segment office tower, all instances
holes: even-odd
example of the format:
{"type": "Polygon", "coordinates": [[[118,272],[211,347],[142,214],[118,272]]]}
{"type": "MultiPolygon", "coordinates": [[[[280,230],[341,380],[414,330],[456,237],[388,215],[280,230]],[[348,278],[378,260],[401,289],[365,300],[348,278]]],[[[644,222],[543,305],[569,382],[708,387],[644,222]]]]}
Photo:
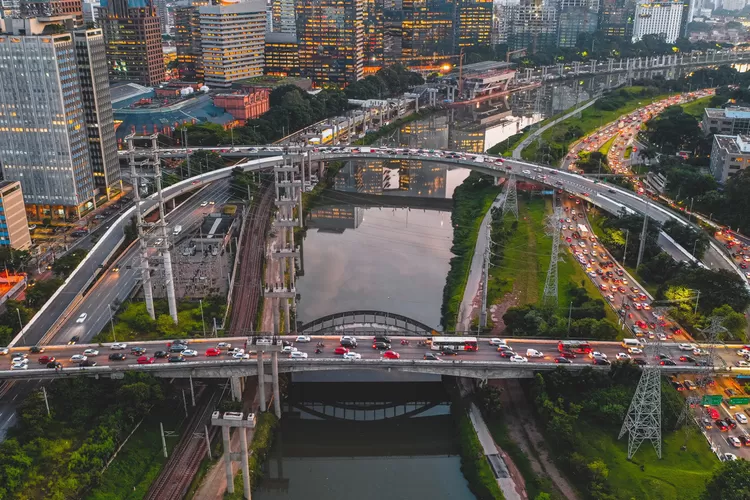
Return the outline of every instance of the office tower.
{"type": "Polygon", "coordinates": [[[161,23],[151,0],[101,0],[100,18],[99,23],[103,30],[106,43],[110,79],[117,81],[132,81],[148,86],[155,86],[165,80],[165,69],[161,38],[161,23]]]}
{"type": "Polygon", "coordinates": [[[613,37],[624,37],[628,38],[632,36],[635,11],[635,0],[602,0],[599,18],[599,28],[605,35],[613,37]]]}
{"type": "Polygon", "coordinates": [[[81,0],[20,0],[20,16],[23,18],[44,18],[64,16],[74,16],[74,27],[82,27],[84,23],[83,13],[83,9],[81,0]]]}
{"type": "Polygon", "coordinates": [[[160,20],[161,30],[162,33],[166,34],[170,33],[171,19],[169,9],[167,4],[167,0],[153,0],[153,5],[160,20]]]}
{"type": "Polygon", "coordinates": [[[296,25],[295,4],[294,0],[273,0],[272,5],[272,23],[270,31],[277,33],[287,33],[296,34],[296,25]]]}
{"type": "Polygon", "coordinates": [[[20,181],[29,217],[35,221],[46,218],[76,220],[85,211],[94,207],[95,189],[89,151],[85,113],[73,33],[42,36],[0,36],[0,158],[3,180],[20,181]]]}
{"type": "Polygon", "coordinates": [[[6,19],[9,18],[16,18],[20,17],[20,0],[0,0],[1,17],[6,19]]]}
{"type": "Polygon", "coordinates": [[[297,13],[297,30],[301,76],[312,79],[316,86],[332,84],[342,86],[355,82],[363,77],[364,42],[363,21],[363,0],[298,0],[296,5],[297,13]]]}
{"type": "Polygon", "coordinates": [[[73,31],[81,93],[83,100],[84,117],[89,147],[89,153],[95,188],[97,188],[100,195],[106,195],[108,199],[113,195],[122,191],[119,162],[109,84],[105,42],[101,29],[73,31]]]}
{"type": "Polygon", "coordinates": [[[454,53],[458,54],[461,49],[468,50],[481,50],[490,48],[492,35],[493,4],[493,0],[456,0],[455,29],[455,42],[454,53]]]}
{"type": "Polygon", "coordinates": [[[436,54],[445,55],[453,54],[454,50],[455,33],[454,29],[456,12],[455,5],[451,0],[403,0],[402,6],[404,19],[402,26],[402,56],[405,63],[409,63],[411,58],[417,58],[436,54]]]}
{"type": "Polygon", "coordinates": [[[98,0],[93,0],[82,3],[83,19],[85,24],[91,23],[96,24],[98,21],[98,11],[100,7],[100,4],[98,0]]]}
{"type": "Polygon", "coordinates": [[[208,0],[189,0],[176,6],[174,11],[175,25],[175,42],[179,76],[184,80],[202,82],[204,77],[201,43],[199,7],[209,5],[208,0]]]}
{"type": "Polygon", "coordinates": [[[598,3],[595,3],[590,0],[561,0],[558,15],[558,46],[568,48],[576,46],[579,34],[584,33],[594,33],[598,25],[598,3]]]}
{"type": "Polygon", "coordinates": [[[384,57],[384,38],[385,34],[384,19],[384,0],[364,0],[363,5],[364,58],[365,64],[376,65],[382,65],[384,57]]]}
{"type": "Polygon", "coordinates": [[[299,60],[298,43],[295,35],[290,33],[266,33],[265,38],[264,67],[264,71],[267,75],[284,77],[289,76],[299,76],[299,60]]]}
{"type": "Polygon", "coordinates": [[[658,2],[641,2],[636,5],[635,18],[632,40],[635,42],[641,39],[645,35],[651,34],[660,36],[668,43],[673,43],[680,35],[680,30],[683,11],[683,4],[679,1],[660,1],[658,2]]]}
{"type": "Polygon", "coordinates": [[[0,247],[7,246],[17,250],[26,250],[30,248],[32,243],[25,208],[21,186],[18,181],[0,181],[0,247]]]}
{"type": "Polygon", "coordinates": [[[512,7],[508,44],[510,50],[529,49],[533,53],[555,47],[557,43],[557,8],[553,5],[546,4],[541,0],[523,0],[520,4],[512,7]]]}
{"type": "Polygon", "coordinates": [[[264,0],[251,0],[241,3],[199,7],[200,17],[201,45],[203,55],[204,81],[209,87],[229,87],[235,81],[263,75],[266,23],[266,5],[264,0]]]}
{"type": "Polygon", "coordinates": [[[510,23],[512,16],[513,6],[503,3],[503,4],[494,4],[493,31],[493,45],[502,44],[507,44],[510,31],[510,23]]]}

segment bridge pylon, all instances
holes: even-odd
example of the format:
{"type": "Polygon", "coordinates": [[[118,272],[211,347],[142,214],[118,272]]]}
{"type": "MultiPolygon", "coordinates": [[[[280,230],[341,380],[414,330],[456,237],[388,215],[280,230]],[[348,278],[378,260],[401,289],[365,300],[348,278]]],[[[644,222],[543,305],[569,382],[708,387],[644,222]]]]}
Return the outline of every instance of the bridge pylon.
{"type": "Polygon", "coordinates": [[[553,242],[550,258],[550,262],[546,278],[542,301],[544,307],[554,310],[558,305],[558,267],[561,226],[559,221],[562,217],[562,211],[560,207],[556,207],[548,223],[548,231],[551,235],[553,242]]]}
{"type": "Polygon", "coordinates": [[[518,220],[519,216],[517,193],[517,184],[515,174],[511,173],[505,186],[505,195],[502,206],[502,211],[503,215],[509,212],[513,214],[516,220],[518,220]]]}

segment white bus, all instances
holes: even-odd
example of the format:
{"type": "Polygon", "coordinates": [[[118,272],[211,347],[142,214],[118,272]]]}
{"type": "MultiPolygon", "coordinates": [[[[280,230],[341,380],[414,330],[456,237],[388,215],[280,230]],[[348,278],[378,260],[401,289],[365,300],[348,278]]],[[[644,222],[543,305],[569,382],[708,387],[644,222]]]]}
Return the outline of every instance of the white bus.
{"type": "Polygon", "coordinates": [[[447,347],[451,348],[457,351],[478,351],[478,342],[476,337],[468,337],[448,336],[444,337],[440,336],[431,337],[431,349],[436,350],[441,350],[447,347]]]}

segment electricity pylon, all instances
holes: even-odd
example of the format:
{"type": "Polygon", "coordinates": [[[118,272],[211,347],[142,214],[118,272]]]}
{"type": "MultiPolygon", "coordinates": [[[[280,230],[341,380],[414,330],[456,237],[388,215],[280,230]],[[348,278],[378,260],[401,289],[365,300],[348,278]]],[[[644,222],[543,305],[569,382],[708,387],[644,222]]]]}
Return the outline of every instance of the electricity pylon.
{"type": "Polygon", "coordinates": [[[553,241],[549,267],[546,278],[542,301],[544,307],[553,309],[557,307],[558,303],[558,265],[559,255],[560,235],[561,231],[560,220],[562,217],[562,210],[557,207],[548,221],[548,233],[550,233],[553,241]]]}
{"type": "Polygon", "coordinates": [[[710,326],[700,331],[705,335],[707,346],[706,351],[706,355],[702,357],[701,370],[696,379],[697,384],[701,387],[705,387],[708,384],[715,369],[714,363],[722,359],[715,354],[715,346],[719,339],[721,333],[727,332],[726,328],[722,326],[722,322],[726,318],[714,316],[710,318],[710,326]]]}
{"type": "Polygon", "coordinates": [[[518,206],[517,191],[516,178],[514,173],[511,173],[505,186],[505,197],[502,206],[502,210],[503,216],[509,212],[513,213],[516,220],[518,220],[519,216],[518,206]]]}

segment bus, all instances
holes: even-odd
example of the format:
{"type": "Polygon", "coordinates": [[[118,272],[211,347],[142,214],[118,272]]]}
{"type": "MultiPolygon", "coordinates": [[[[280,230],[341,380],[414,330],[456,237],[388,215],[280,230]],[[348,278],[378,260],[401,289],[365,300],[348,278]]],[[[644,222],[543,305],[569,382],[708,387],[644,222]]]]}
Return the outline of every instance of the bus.
{"type": "Polygon", "coordinates": [[[577,353],[581,353],[586,354],[592,352],[591,346],[588,341],[560,341],[558,344],[558,351],[561,352],[567,351],[577,353]]]}
{"type": "Polygon", "coordinates": [[[466,351],[478,351],[478,342],[476,337],[464,337],[452,336],[444,337],[436,336],[431,338],[431,350],[441,350],[447,347],[451,348],[457,351],[463,350],[466,351]]]}

